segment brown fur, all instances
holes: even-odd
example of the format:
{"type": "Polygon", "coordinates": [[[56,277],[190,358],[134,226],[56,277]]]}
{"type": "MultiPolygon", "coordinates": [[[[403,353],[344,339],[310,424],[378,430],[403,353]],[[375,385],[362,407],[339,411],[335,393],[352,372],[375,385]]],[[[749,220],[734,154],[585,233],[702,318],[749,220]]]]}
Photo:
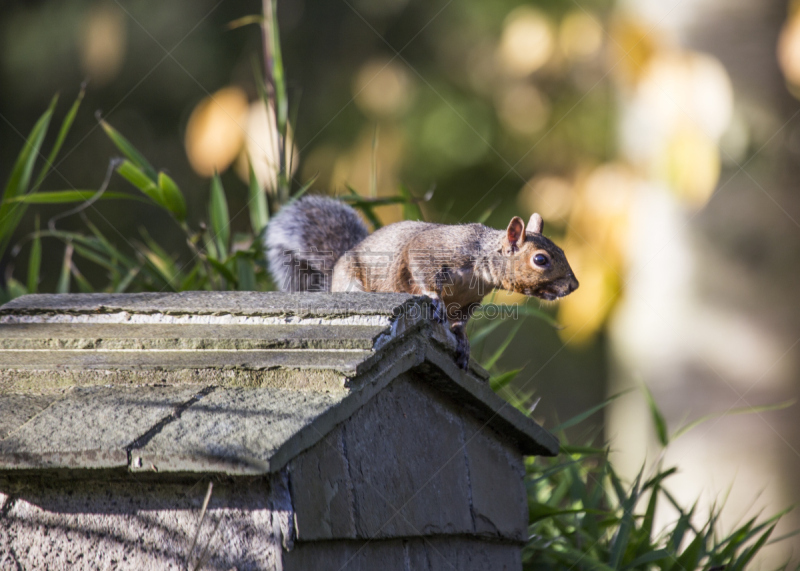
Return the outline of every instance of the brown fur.
{"type": "MultiPolygon", "coordinates": [[[[339,259],[334,268],[332,291],[401,292],[427,295],[444,306],[442,310],[459,341],[459,365],[466,367],[469,351],[464,331],[471,310],[494,288],[502,289],[550,300],[565,296],[575,290],[579,285],[562,250],[539,232],[525,232],[525,224],[516,216],[505,231],[498,231],[479,224],[445,225],[420,222],[400,222],[380,229],[365,239],[339,259]],[[549,261],[546,267],[539,267],[532,262],[537,254],[546,255],[549,261]]],[[[541,230],[541,217],[530,219],[535,230],[541,230]]]]}

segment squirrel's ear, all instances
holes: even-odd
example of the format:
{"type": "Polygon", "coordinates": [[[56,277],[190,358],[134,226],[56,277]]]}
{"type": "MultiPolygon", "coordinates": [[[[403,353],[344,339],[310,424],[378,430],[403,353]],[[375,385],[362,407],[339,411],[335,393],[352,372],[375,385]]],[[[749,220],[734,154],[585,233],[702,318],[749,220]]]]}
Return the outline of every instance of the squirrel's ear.
{"type": "Polygon", "coordinates": [[[534,213],[530,217],[527,228],[530,232],[537,234],[541,234],[543,230],[543,219],[538,213],[534,213]]]}
{"type": "Polygon", "coordinates": [[[525,226],[523,220],[516,215],[510,222],[507,229],[507,240],[511,248],[511,252],[514,252],[523,245],[525,238],[525,226]]]}

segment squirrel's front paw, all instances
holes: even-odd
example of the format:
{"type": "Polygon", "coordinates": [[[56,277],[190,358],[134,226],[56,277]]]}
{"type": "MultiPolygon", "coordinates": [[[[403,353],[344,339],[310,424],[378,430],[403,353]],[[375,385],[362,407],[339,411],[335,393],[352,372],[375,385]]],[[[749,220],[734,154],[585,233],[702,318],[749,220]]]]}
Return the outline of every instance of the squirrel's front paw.
{"type": "Polygon", "coordinates": [[[455,361],[458,367],[464,370],[468,369],[470,354],[470,349],[468,341],[464,338],[459,337],[455,353],[455,361]]]}
{"type": "Polygon", "coordinates": [[[431,298],[433,312],[432,316],[435,321],[441,324],[446,324],[447,320],[446,311],[444,303],[438,298],[431,298]]]}

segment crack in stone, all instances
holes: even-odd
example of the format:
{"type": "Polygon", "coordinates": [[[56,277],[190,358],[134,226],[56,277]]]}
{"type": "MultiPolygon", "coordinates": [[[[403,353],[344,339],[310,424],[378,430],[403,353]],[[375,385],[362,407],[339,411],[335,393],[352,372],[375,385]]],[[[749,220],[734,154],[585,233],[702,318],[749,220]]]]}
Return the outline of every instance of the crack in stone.
{"type": "MultiPolygon", "coordinates": [[[[208,386],[201,390],[188,400],[178,405],[166,416],[159,421],[142,435],[133,440],[131,444],[126,447],[128,469],[137,468],[141,467],[141,465],[134,466],[133,451],[141,449],[145,446],[169,424],[179,419],[184,411],[207,395],[216,390],[217,386],[208,386]]],[[[141,458],[136,459],[141,463],[141,458]]]]}
{"type": "Polygon", "coordinates": [[[476,517],[473,500],[473,494],[471,478],[469,457],[467,451],[467,447],[465,430],[465,426],[463,421],[459,419],[460,426],[461,430],[460,431],[461,447],[463,454],[466,472],[467,489],[469,508],[473,531],[477,532],[477,526],[476,517]]]}

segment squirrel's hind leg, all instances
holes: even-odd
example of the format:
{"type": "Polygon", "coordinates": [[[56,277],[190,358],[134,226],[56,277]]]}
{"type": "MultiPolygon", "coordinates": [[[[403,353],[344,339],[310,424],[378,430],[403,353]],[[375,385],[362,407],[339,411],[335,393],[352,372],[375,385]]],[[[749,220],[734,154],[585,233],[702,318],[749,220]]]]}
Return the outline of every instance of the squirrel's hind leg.
{"type": "Polygon", "coordinates": [[[470,348],[468,339],[466,333],[466,326],[469,312],[456,311],[454,316],[450,316],[444,301],[438,293],[423,290],[421,294],[429,296],[432,302],[431,306],[433,310],[433,319],[443,325],[449,325],[449,329],[454,335],[456,339],[455,360],[458,367],[465,370],[468,369],[470,354],[470,348]],[[451,318],[459,320],[451,322],[451,318]]]}
{"type": "Polygon", "coordinates": [[[476,307],[480,305],[480,302],[474,302],[453,309],[448,315],[451,321],[450,330],[455,335],[457,343],[455,358],[456,364],[462,369],[467,370],[469,366],[470,354],[470,347],[468,338],[466,332],[468,320],[476,307]]]}
{"type": "Polygon", "coordinates": [[[467,371],[469,365],[470,353],[470,347],[466,332],[466,321],[453,323],[450,328],[451,332],[455,335],[457,343],[455,353],[455,361],[458,367],[467,371]]]}

